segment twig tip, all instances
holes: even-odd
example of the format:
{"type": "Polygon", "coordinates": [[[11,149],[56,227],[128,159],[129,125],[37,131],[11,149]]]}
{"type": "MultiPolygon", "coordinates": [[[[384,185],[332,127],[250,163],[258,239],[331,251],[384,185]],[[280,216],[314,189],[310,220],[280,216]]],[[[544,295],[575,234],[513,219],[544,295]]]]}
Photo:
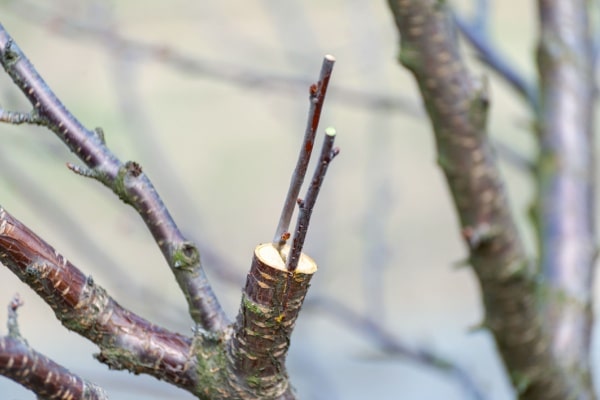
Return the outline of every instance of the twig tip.
{"type": "Polygon", "coordinates": [[[328,136],[332,137],[336,136],[337,132],[335,128],[333,127],[327,127],[325,130],[325,134],[328,136]]]}

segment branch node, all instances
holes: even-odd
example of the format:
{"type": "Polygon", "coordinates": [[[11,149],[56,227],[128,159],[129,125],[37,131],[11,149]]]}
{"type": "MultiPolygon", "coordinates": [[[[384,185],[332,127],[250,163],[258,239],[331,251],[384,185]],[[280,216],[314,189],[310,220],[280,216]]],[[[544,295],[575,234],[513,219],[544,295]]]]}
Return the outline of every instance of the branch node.
{"type": "Polygon", "coordinates": [[[13,50],[13,46],[15,45],[12,38],[9,38],[7,41],[5,51],[3,55],[3,58],[8,65],[12,65],[16,63],[19,59],[19,52],[13,50]]]}
{"type": "Polygon", "coordinates": [[[198,263],[200,258],[199,253],[196,247],[193,243],[189,242],[183,242],[176,248],[174,250],[172,254],[172,263],[173,267],[178,269],[187,267],[195,265],[198,263]]]}
{"type": "Polygon", "coordinates": [[[141,165],[134,161],[126,161],[125,166],[127,173],[134,177],[139,177],[142,173],[142,169],[141,165]]]}
{"type": "Polygon", "coordinates": [[[135,178],[139,177],[142,173],[142,168],[137,162],[133,161],[128,161],[120,167],[118,172],[112,184],[112,188],[115,194],[123,201],[129,204],[133,204],[134,203],[130,200],[127,188],[127,177],[135,178]]]}

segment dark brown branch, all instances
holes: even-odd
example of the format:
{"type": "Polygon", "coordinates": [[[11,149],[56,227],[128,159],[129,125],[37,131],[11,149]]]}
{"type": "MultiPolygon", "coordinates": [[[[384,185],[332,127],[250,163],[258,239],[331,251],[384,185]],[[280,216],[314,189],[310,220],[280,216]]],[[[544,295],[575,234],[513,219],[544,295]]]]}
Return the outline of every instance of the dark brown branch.
{"type": "Polygon", "coordinates": [[[279,254],[272,245],[268,245],[277,258],[276,267],[281,272],[252,269],[242,305],[243,317],[238,317],[236,337],[230,326],[220,332],[210,332],[196,328],[194,337],[190,338],[154,325],[119,305],[107,293],[29,229],[0,208],[0,261],[29,286],[49,305],[64,326],[101,347],[97,359],[111,368],[150,375],[186,390],[203,400],[253,400],[267,398],[296,399],[285,372],[284,363],[290,336],[311,276],[316,269],[314,262],[307,257],[303,257],[298,272],[288,273],[279,254]],[[254,354],[261,353],[264,359],[255,364],[254,354]],[[266,280],[255,286],[254,278],[266,280]],[[273,293],[264,285],[272,285],[273,293]],[[254,337],[255,332],[265,336],[254,337]]]}
{"type": "Polygon", "coordinates": [[[294,271],[298,263],[301,254],[308,229],[312,213],[321,187],[330,163],[339,152],[337,148],[333,149],[336,133],[335,128],[329,127],[326,130],[323,144],[319,160],[306,196],[304,200],[298,200],[299,208],[299,213],[297,222],[290,251],[287,257],[286,264],[287,271],[294,271]]]}
{"type": "Polygon", "coordinates": [[[196,386],[195,360],[192,356],[190,339],[154,325],[122,307],[107,294],[104,289],[97,285],[34,233],[0,207],[0,262],[10,269],[16,276],[31,287],[53,310],[61,323],[71,330],[87,338],[102,349],[96,358],[114,369],[126,369],[135,373],[144,373],[169,382],[177,386],[191,390],[196,386]]]}
{"type": "Polygon", "coordinates": [[[389,0],[401,38],[401,61],[415,76],[435,133],[439,163],[445,174],[461,224],[463,236],[470,252],[469,258],[480,283],[485,310],[485,325],[492,332],[513,384],[521,399],[565,399],[570,397],[569,384],[560,370],[549,348],[548,336],[544,331],[538,306],[539,296],[537,276],[527,258],[513,218],[486,129],[488,100],[485,83],[471,76],[465,66],[459,53],[452,19],[447,3],[434,0],[389,0]]]}
{"type": "Polygon", "coordinates": [[[293,173],[280,218],[273,241],[279,250],[283,247],[287,240],[286,233],[288,232],[291,219],[306,172],[310,159],[320,119],[321,112],[324,102],[333,67],[336,59],[330,55],[325,55],[323,61],[318,83],[310,85],[309,94],[310,105],[307,124],[296,166],[293,173]]]}
{"type": "Polygon", "coordinates": [[[187,300],[190,313],[194,321],[211,330],[218,330],[227,325],[228,321],[209,284],[201,264],[197,248],[183,236],[148,178],[136,162],[123,163],[105,146],[102,135],[97,131],[88,130],[68,111],[43,80],[30,62],[0,24],[0,61],[6,71],[32,104],[35,112],[47,127],[53,131],[87,166],[86,175],[92,176],[110,188],[125,202],[133,206],[138,212],[148,227],[169,264],[187,300]]]}
{"type": "Polygon", "coordinates": [[[16,295],[9,306],[8,319],[9,336],[0,337],[0,374],[20,384],[35,393],[39,399],[46,399],[103,400],[108,399],[106,393],[98,386],[79,377],[57,363],[31,348],[18,332],[17,315],[17,308],[22,304],[16,295]]]}
{"type": "Polygon", "coordinates": [[[597,251],[595,200],[594,188],[596,184],[594,152],[595,148],[593,127],[595,95],[594,65],[589,16],[590,3],[583,0],[538,0],[541,34],[538,46],[538,66],[541,91],[540,95],[539,132],[540,153],[537,167],[538,177],[538,200],[536,210],[541,269],[544,275],[544,288],[548,295],[545,307],[545,320],[550,337],[550,349],[570,388],[560,398],[587,399],[595,398],[590,371],[591,333],[593,322],[592,306],[594,273],[597,251]]]}
{"type": "Polygon", "coordinates": [[[39,187],[26,170],[15,165],[4,149],[0,149],[0,171],[2,171],[2,178],[10,184],[18,197],[28,204],[30,209],[40,218],[46,220],[49,225],[60,227],[76,247],[81,250],[89,260],[93,260],[95,266],[101,266],[101,275],[105,280],[110,279],[111,285],[145,300],[145,304],[152,312],[163,320],[169,318],[180,322],[185,316],[174,317],[171,311],[177,308],[172,301],[165,299],[163,294],[141,286],[127,268],[123,268],[112,256],[110,252],[100,246],[90,235],[89,231],[83,228],[81,223],[65,210],[64,204],[60,203],[39,187]]]}
{"type": "Polygon", "coordinates": [[[305,255],[301,256],[296,271],[288,271],[280,253],[289,251],[288,245],[280,251],[271,243],[258,246],[255,250],[254,256],[243,294],[241,306],[235,326],[230,352],[237,378],[243,380],[262,398],[291,398],[292,393],[287,376],[285,361],[290,343],[290,337],[308,289],[310,280],[317,269],[315,262],[305,255]]]}

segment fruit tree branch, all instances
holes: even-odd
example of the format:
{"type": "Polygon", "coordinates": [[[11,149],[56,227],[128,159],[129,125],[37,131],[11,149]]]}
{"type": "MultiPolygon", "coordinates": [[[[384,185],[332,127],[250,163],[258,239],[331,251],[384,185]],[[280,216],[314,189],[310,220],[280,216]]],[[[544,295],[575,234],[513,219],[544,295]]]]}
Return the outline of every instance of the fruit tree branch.
{"type": "Polygon", "coordinates": [[[227,325],[228,321],[209,284],[200,262],[200,257],[196,246],[185,238],[175,223],[149,179],[143,172],[140,165],[130,161],[123,163],[106,147],[102,131],[98,129],[93,131],[86,128],[64,106],[40,76],[29,60],[2,26],[0,24],[0,62],[5,70],[34,107],[31,113],[36,122],[49,128],[85,163],[86,167],[70,167],[76,172],[96,179],[108,187],[124,201],[134,207],[145,222],[175,275],[176,279],[186,298],[191,316],[195,322],[212,330],[218,330],[227,325]]]}
{"type": "Polygon", "coordinates": [[[8,324],[9,334],[0,338],[0,374],[14,381],[31,390],[41,399],[50,399],[57,398],[57,393],[62,399],[83,400],[105,400],[109,398],[100,387],[83,379],[31,348],[18,331],[17,314],[17,308],[23,304],[19,297],[15,296],[8,308],[8,324]]]}
{"type": "Polygon", "coordinates": [[[309,97],[310,105],[307,124],[296,166],[293,172],[288,192],[285,199],[283,208],[273,241],[279,250],[283,247],[287,240],[286,236],[292,216],[311,156],[319,121],[333,67],[336,59],[330,55],[326,55],[323,62],[318,82],[310,86],[309,93],[309,97]]]}
{"type": "Polygon", "coordinates": [[[539,308],[538,276],[527,257],[513,218],[486,128],[488,102],[486,82],[475,78],[468,71],[459,52],[453,20],[447,3],[434,0],[388,0],[401,38],[400,62],[414,74],[435,133],[439,164],[444,172],[460,221],[463,236],[470,253],[469,258],[480,283],[485,310],[485,325],[492,333],[512,382],[521,399],[564,399],[570,397],[570,385],[555,360],[549,347],[549,337],[544,330],[539,308]]]}

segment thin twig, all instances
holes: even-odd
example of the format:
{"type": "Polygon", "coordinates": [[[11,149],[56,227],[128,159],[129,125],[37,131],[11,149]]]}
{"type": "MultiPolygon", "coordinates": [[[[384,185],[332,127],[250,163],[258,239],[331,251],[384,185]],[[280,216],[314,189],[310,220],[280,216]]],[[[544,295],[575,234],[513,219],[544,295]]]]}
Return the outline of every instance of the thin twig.
{"type": "Polygon", "coordinates": [[[291,248],[287,258],[286,265],[287,271],[294,271],[297,267],[300,256],[308,229],[313,209],[329,165],[335,156],[339,153],[339,149],[333,148],[336,132],[335,128],[330,127],[325,130],[324,141],[319,159],[319,162],[315,170],[311,184],[307,191],[306,199],[302,200],[298,199],[299,209],[299,213],[295,231],[291,248]]]}
{"type": "Polygon", "coordinates": [[[500,50],[491,40],[487,29],[489,25],[484,21],[488,19],[484,12],[487,8],[481,6],[472,22],[468,22],[464,19],[455,13],[453,14],[456,25],[466,40],[477,52],[477,56],[483,63],[489,67],[508,83],[520,96],[526,100],[533,110],[537,110],[539,103],[536,86],[527,80],[520,71],[514,67],[514,63],[510,62],[505,54],[501,54],[500,50]]]}
{"type": "MultiPolygon", "coordinates": [[[[167,44],[157,43],[148,43],[120,35],[110,39],[110,34],[104,26],[74,19],[44,8],[32,2],[21,0],[11,1],[10,9],[26,20],[35,24],[36,27],[45,27],[50,34],[63,36],[76,40],[88,40],[110,51],[115,44],[124,53],[136,60],[156,62],[168,68],[193,76],[203,76],[215,81],[256,90],[268,90],[272,93],[289,93],[295,96],[297,88],[311,84],[311,78],[302,75],[286,74],[243,66],[238,64],[218,61],[200,56],[193,56],[167,44]]],[[[422,113],[412,98],[382,92],[368,91],[337,85],[330,95],[338,103],[361,109],[386,110],[405,110],[407,115],[421,117],[422,113]]]]}
{"type": "Polygon", "coordinates": [[[110,280],[112,286],[137,297],[145,300],[144,306],[161,320],[173,323],[180,323],[185,315],[177,315],[172,312],[178,308],[173,300],[165,299],[163,294],[142,286],[128,268],[125,268],[111,256],[112,253],[101,247],[91,236],[88,230],[83,228],[81,222],[65,210],[64,204],[56,200],[35,182],[26,170],[15,165],[7,155],[4,149],[0,149],[0,171],[2,171],[2,177],[10,186],[17,196],[29,205],[38,218],[45,220],[50,225],[60,227],[71,242],[86,255],[87,259],[92,260],[104,280],[110,280]]]}
{"type": "Polygon", "coordinates": [[[210,330],[219,330],[226,326],[229,322],[209,284],[201,264],[197,248],[183,236],[149,179],[143,172],[140,165],[134,162],[121,162],[105,145],[103,135],[99,129],[93,131],[84,127],[81,122],[72,115],[51,90],[25,55],[0,24],[0,61],[5,70],[34,107],[34,111],[55,134],[85,163],[89,171],[80,167],[75,169],[87,176],[95,178],[111,189],[125,202],[133,206],[143,219],[170,266],[187,300],[191,317],[194,321],[210,330]]]}
{"type": "Polygon", "coordinates": [[[18,318],[17,311],[19,307],[23,306],[24,303],[19,294],[18,293],[13,296],[11,301],[8,306],[8,312],[7,325],[9,336],[19,339],[22,338],[18,324],[18,318]]]}
{"type": "Polygon", "coordinates": [[[40,120],[38,116],[32,113],[21,112],[6,110],[0,107],[0,122],[10,123],[16,125],[23,124],[27,124],[42,125],[43,121],[40,120]]]}
{"type": "Polygon", "coordinates": [[[321,112],[335,60],[332,55],[326,55],[323,60],[322,66],[318,82],[310,86],[309,94],[310,106],[307,124],[304,137],[295,169],[293,173],[288,191],[273,241],[279,250],[284,246],[287,240],[287,234],[294,209],[308,166],[314,143],[316,133],[320,119],[321,112]]]}

